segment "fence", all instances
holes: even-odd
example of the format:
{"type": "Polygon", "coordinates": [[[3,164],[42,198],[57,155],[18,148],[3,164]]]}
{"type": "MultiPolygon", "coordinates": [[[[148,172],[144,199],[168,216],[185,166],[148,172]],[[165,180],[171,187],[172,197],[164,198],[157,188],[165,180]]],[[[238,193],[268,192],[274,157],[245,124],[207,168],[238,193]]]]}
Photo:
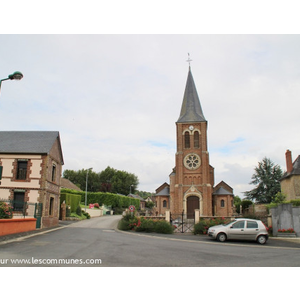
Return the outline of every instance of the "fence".
{"type": "Polygon", "coordinates": [[[36,215],[37,205],[41,205],[40,203],[36,203],[13,200],[5,199],[0,199],[0,202],[3,202],[8,204],[12,209],[13,214],[13,218],[31,218],[36,217],[36,215]]]}

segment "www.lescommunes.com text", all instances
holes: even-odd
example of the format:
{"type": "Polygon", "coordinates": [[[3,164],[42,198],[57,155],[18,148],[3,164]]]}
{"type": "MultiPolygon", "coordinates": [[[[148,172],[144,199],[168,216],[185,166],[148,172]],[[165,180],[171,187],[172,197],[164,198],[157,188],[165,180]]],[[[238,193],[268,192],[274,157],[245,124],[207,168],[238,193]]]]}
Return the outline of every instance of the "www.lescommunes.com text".
{"type": "Polygon", "coordinates": [[[38,258],[30,257],[32,258],[24,259],[25,258],[20,259],[16,258],[12,259],[13,258],[7,259],[0,259],[0,265],[9,264],[15,264],[40,265],[94,265],[98,264],[98,265],[102,264],[102,260],[100,259],[75,259],[71,258],[65,259],[43,258],[38,258]]]}

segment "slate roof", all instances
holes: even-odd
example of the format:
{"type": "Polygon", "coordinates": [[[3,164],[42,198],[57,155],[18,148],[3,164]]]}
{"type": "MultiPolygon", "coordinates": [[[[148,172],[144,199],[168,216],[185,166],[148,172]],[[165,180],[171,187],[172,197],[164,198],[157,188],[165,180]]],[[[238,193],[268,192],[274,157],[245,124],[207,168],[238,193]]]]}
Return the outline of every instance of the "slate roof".
{"type": "Polygon", "coordinates": [[[286,172],[284,173],[282,178],[281,179],[281,180],[290,176],[295,175],[300,175],[300,155],[299,155],[296,160],[295,160],[293,164],[293,168],[291,172],[290,173],[286,172]]]}
{"type": "Polygon", "coordinates": [[[221,188],[217,189],[217,191],[212,194],[216,195],[232,195],[234,194],[222,187],[219,187],[221,188]]]}
{"type": "Polygon", "coordinates": [[[196,88],[191,71],[191,69],[189,69],[188,77],[187,79],[184,96],[181,109],[180,115],[178,120],[177,123],[199,122],[206,122],[201,106],[200,102],[196,88]]]}
{"type": "Polygon", "coordinates": [[[62,152],[61,148],[59,132],[57,131],[0,131],[0,153],[21,154],[49,154],[49,153],[55,142],[58,138],[61,154],[62,157],[62,152]]]}
{"type": "Polygon", "coordinates": [[[62,177],[61,180],[61,188],[64,188],[78,191],[82,191],[81,189],[69,180],[65,178],[62,177]]]}
{"type": "Polygon", "coordinates": [[[165,187],[154,196],[169,196],[170,194],[169,186],[168,188],[167,186],[165,187]]]}

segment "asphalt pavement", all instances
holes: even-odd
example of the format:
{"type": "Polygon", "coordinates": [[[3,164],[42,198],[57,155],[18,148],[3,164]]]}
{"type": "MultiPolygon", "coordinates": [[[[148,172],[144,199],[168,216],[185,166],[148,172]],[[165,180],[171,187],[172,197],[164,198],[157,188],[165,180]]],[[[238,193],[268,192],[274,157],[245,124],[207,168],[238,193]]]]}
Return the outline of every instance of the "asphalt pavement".
{"type": "MultiPolygon", "coordinates": [[[[206,235],[195,235],[192,233],[183,233],[165,234],[151,233],[127,231],[120,231],[127,234],[141,235],[147,237],[154,237],[175,240],[179,240],[191,242],[192,241],[212,242],[219,243],[219,242],[210,238],[206,235]]],[[[62,229],[67,226],[80,221],[59,221],[59,225],[54,227],[48,228],[39,229],[32,231],[14,234],[4,236],[0,236],[0,245],[16,241],[23,238],[40,235],[49,232],[62,229]]],[[[300,248],[300,238],[287,238],[269,237],[269,238],[266,244],[261,247],[266,246],[281,247],[300,248]]],[[[257,244],[256,242],[246,241],[226,241],[226,244],[245,244],[243,245],[251,244],[249,245],[257,244]]],[[[116,227],[115,230],[119,230],[116,227]]]]}

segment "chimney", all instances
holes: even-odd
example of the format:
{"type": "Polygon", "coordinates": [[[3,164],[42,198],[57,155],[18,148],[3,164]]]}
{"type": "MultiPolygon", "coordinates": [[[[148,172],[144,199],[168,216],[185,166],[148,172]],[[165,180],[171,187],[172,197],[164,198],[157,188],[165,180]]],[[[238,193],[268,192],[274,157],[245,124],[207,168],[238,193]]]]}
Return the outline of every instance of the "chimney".
{"type": "Polygon", "coordinates": [[[287,173],[291,173],[293,169],[292,156],[292,154],[290,150],[287,150],[285,156],[286,154],[286,161],[287,173]]]}

